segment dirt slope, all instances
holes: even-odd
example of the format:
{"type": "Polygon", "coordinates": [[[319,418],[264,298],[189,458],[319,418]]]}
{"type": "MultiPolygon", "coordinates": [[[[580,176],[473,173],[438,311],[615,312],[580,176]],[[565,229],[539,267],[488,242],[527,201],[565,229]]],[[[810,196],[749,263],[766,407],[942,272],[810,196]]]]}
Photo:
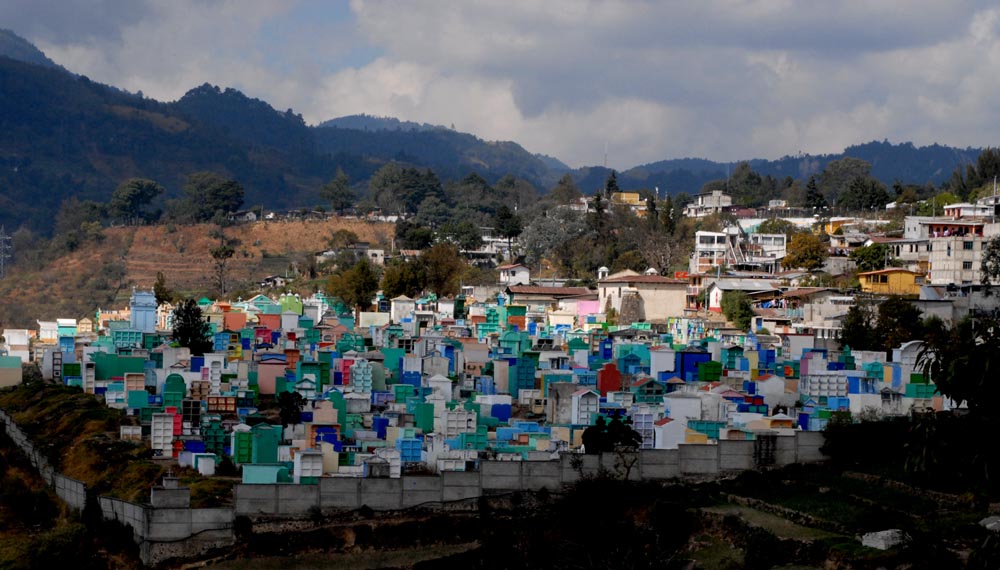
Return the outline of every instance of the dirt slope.
{"type": "MultiPolygon", "coordinates": [[[[75,251],[61,256],[42,266],[23,260],[9,270],[7,279],[0,280],[0,328],[38,328],[34,321],[91,316],[99,308],[117,308],[126,305],[132,287],[151,288],[158,271],[164,272],[168,287],[185,295],[213,295],[215,280],[210,249],[220,242],[212,234],[218,226],[203,224],[190,226],[172,225],[106,228],[100,241],[88,242],[75,251]]],[[[327,240],[335,232],[342,229],[354,232],[359,239],[388,248],[394,233],[393,224],[338,218],[325,220],[261,222],[225,228],[226,237],[240,240],[228,272],[229,289],[251,289],[263,277],[270,274],[283,274],[312,255],[327,248],[327,240]]]]}

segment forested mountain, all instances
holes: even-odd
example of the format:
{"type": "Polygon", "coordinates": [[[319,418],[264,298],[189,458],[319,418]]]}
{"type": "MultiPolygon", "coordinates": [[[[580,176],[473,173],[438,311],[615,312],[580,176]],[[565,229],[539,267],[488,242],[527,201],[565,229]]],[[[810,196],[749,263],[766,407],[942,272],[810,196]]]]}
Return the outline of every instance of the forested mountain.
{"type": "Polygon", "coordinates": [[[40,50],[35,46],[23,38],[11,31],[6,29],[0,29],[0,56],[5,56],[20,61],[37,65],[59,69],[64,69],[51,60],[40,50]]]}
{"type": "MultiPolygon", "coordinates": [[[[862,159],[872,165],[871,175],[888,186],[897,180],[903,183],[921,185],[930,184],[939,185],[949,179],[957,167],[974,163],[982,150],[978,148],[961,149],[939,145],[918,147],[908,142],[899,144],[874,141],[852,146],[837,154],[787,156],[774,160],[753,159],[748,161],[753,170],[762,176],[768,175],[780,179],[790,176],[795,179],[806,179],[821,172],[831,162],[848,157],[862,159]]],[[[619,174],[619,185],[625,189],[660,187],[661,192],[696,192],[707,182],[727,177],[737,164],[716,162],[703,159],[685,158],[660,161],[635,167],[619,174]]],[[[581,188],[587,189],[592,186],[580,182],[581,188]]]]}
{"type": "MultiPolygon", "coordinates": [[[[188,173],[210,170],[238,181],[245,188],[245,205],[273,208],[307,207],[321,203],[320,188],[342,170],[362,197],[370,177],[389,161],[404,167],[431,169],[441,181],[459,181],[475,171],[491,185],[509,174],[546,192],[567,172],[588,195],[603,187],[611,170],[594,166],[572,170],[555,158],[530,153],[515,142],[491,142],[444,127],[363,115],[341,117],[311,128],[292,110],[281,111],[236,90],[206,84],[193,89],[175,103],[163,103],[76,76],[58,66],[28,42],[8,31],[0,31],[0,224],[11,230],[22,226],[45,233],[51,230],[60,204],[68,197],[106,202],[119,182],[132,177],[152,178],[167,189],[161,200],[177,197],[188,173]]],[[[835,160],[853,156],[871,163],[871,175],[890,186],[896,179],[905,184],[945,183],[958,166],[974,162],[981,150],[875,142],[850,147],[840,154],[748,161],[759,175],[804,180],[835,160]]],[[[698,192],[707,182],[726,178],[737,165],[687,157],[655,162],[617,173],[621,190],[660,188],[661,195],[698,192]]]]}
{"type": "Polygon", "coordinates": [[[391,117],[380,117],[364,114],[357,114],[331,119],[320,123],[318,127],[326,127],[372,131],[381,131],[385,130],[396,131],[400,130],[413,131],[444,130],[448,128],[442,126],[401,120],[391,117]]]}

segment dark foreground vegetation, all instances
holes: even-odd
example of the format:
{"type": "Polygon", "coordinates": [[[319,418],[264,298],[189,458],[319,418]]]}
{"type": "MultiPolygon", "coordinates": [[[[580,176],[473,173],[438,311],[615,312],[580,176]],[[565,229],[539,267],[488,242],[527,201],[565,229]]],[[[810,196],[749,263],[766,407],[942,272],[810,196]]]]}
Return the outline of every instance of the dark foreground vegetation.
{"type": "MultiPolygon", "coordinates": [[[[996,568],[1000,561],[998,536],[979,525],[998,501],[997,464],[985,437],[991,424],[978,415],[931,414],[880,421],[833,421],[826,434],[829,463],[746,472],[718,481],[625,482],[608,475],[584,479],[568,489],[490,496],[447,512],[416,509],[382,514],[366,508],[334,516],[315,511],[307,519],[276,524],[236,517],[237,546],[210,554],[222,568],[258,567],[263,568],[574,568],[996,568]],[[861,534],[888,529],[902,529],[911,541],[884,552],[860,545],[861,534]]],[[[83,513],[70,513],[55,498],[4,434],[0,439],[0,568],[53,568],[56,561],[76,560],[83,568],[138,567],[129,529],[100,521],[93,501],[83,513]]],[[[0,406],[9,410],[49,453],[58,470],[83,474],[90,487],[143,502],[159,467],[137,446],[112,443],[110,433],[124,419],[76,390],[33,385],[0,393],[0,406]],[[92,458],[101,452],[115,459],[95,465],[92,458]]],[[[227,491],[189,477],[186,482],[216,503],[227,491]]]]}

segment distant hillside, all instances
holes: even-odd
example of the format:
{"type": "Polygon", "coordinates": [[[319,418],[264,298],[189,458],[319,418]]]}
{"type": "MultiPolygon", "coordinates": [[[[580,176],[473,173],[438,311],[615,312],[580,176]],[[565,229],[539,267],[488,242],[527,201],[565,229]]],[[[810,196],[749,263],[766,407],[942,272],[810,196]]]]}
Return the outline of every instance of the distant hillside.
{"type": "Polygon", "coordinates": [[[351,129],[367,131],[394,131],[401,130],[414,131],[447,130],[447,127],[409,121],[404,121],[391,117],[378,117],[365,114],[358,114],[341,117],[325,121],[316,126],[323,128],[329,128],[351,129]]]}
{"type": "MultiPolygon", "coordinates": [[[[372,174],[388,162],[433,170],[442,181],[459,180],[474,171],[491,183],[510,173],[545,191],[563,175],[570,172],[580,189],[589,194],[603,187],[610,170],[594,166],[572,169],[553,157],[533,154],[514,142],[491,142],[447,128],[384,117],[361,115],[337,118],[311,128],[292,109],[282,111],[233,89],[203,84],[173,103],[163,103],[94,82],[64,71],[28,42],[9,31],[0,31],[0,188],[0,224],[12,231],[23,226],[41,233],[50,233],[60,204],[68,197],[107,201],[117,184],[128,177],[152,178],[167,188],[166,198],[178,196],[188,173],[209,170],[237,179],[245,188],[245,204],[277,208],[301,208],[320,204],[319,189],[341,168],[360,191],[372,174]]],[[[873,163],[873,174],[888,185],[897,179],[905,183],[938,184],[948,179],[955,167],[975,160],[980,149],[873,142],[850,147],[840,154],[785,157],[775,160],[750,160],[756,172],[766,176],[802,178],[818,172],[832,160],[852,155],[873,163]]],[[[653,162],[618,173],[621,189],[660,189],[661,193],[698,192],[707,181],[724,178],[733,165],[693,157],[653,162]]]]}
{"type": "Polygon", "coordinates": [[[379,161],[392,160],[430,168],[442,179],[459,179],[473,171],[477,172],[489,181],[494,181],[509,173],[528,180],[537,185],[545,186],[554,182],[552,173],[545,163],[515,143],[484,141],[472,135],[449,130],[411,131],[366,131],[325,127],[314,129],[318,149],[336,155],[348,155],[355,154],[379,161]]]}
{"type": "Polygon", "coordinates": [[[264,101],[248,97],[239,91],[231,88],[222,89],[208,84],[204,84],[189,91],[170,107],[182,114],[203,124],[219,128],[223,134],[242,142],[281,150],[287,153],[315,153],[315,146],[312,134],[300,115],[293,113],[291,109],[284,112],[277,111],[264,101]]]}
{"type": "MultiPolygon", "coordinates": [[[[290,110],[278,112],[265,102],[232,89],[224,89],[206,84],[191,90],[176,103],[162,103],[75,76],[57,67],[36,65],[0,55],[0,217],[0,223],[10,231],[23,226],[43,234],[51,231],[60,203],[69,196],[106,202],[119,182],[132,176],[155,179],[167,188],[167,198],[179,195],[187,173],[209,170],[237,179],[245,188],[245,204],[282,209],[320,204],[318,189],[342,168],[354,184],[362,187],[373,173],[390,160],[435,171],[442,180],[461,179],[474,170],[492,183],[509,173],[546,188],[558,176],[542,161],[513,142],[487,142],[471,135],[440,128],[417,130],[368,130],[306,126],[301,117],[290,110]]],[[[25,57],[30,56],[29,44],[10,34],[4,37],[25,57]]]]}
{"type": "Polygon", "coordinates": [[[106,201],[120,180],[135,176],[156,179],[168,189],[168,195],[177,195],[187,173],[209,169],[238,179],[245,186],[247,204],[261,203],[271,207],[301,205],[300,194],[311,187],[316,187],[335,173],[336,163],[319,159],[305,167],[281,150],[261,148],[218,126],[201,121],[191,105],[165,104],[133,95],[56,70],[0,57],[0,156],[0,223],[14,229],[24,224],[38,231],[48,231],[61,201],[69,196],[106,201]]]}
{"type": "Polygon", "coordinates": [[[4,56],[18,61],[65,71],[62,67],[58,65],[50,59],[40,50],[34,45],[10,30],[4,29],[0,29],[0,56],[4,56]]]}
{"type": "MultiPolygon", "coordinates": [[[[796,179],[804,179],[823,170],[830,162],[847,157],[862,159],[872,164],[872,174],[888,186],[897,180],[906,183],[939,185],[948,180],[956,167],[975,162],[982,149],[976,148],[959,149],[935,144],[919,148],[909,142],[897,144],[874,141],[852,146],[837,154],[789,156],[774,160],[754,159],[747,160],[757,173],[782,178],[789,176],[796,179]]],[[[661,191],[695,193],[708,181],[724,178],[736,163],[725,163],[696,158],[685,158],[660,161],[635,167],[618,174],[619,185],[624,189],[660,187],[661,191]]]]}
{"type": "MultiPolygon", "coordinates": [[[[79,318],[92,314],[95,309],[126,306],[132,286],[151,288],[158,272],[164,272],[169,289],[186,296],[202,296],[215,290],[211,250],[219,241],[211,235],[215,225],[169,225],[104,228],[100,241],[89,241],[78,249],[47,261],[18,264],[0,284],[0,328],[30,326],[38,319],[44,320],[64,316],[79,318]]],[[[253,291],[263,277],[273,274],[284,275],[305,264],[317,252],[328,248],[327,239],[338,230],[352,231],[360,240],[389,247],[395,227],[391,224],[332,217],[327,220],[263,222],[235,226],[225,229],[227,237],[240,241],[230,265],[229,280],[233,288],[253,291]]]]}
{"type": "Polygon", "coordinates": [[[568,166],[557,158],[542,154],[535,154],[534,156],[538,159],[550,170],[557,173],[565,173],[573,170],[568,166]]]}

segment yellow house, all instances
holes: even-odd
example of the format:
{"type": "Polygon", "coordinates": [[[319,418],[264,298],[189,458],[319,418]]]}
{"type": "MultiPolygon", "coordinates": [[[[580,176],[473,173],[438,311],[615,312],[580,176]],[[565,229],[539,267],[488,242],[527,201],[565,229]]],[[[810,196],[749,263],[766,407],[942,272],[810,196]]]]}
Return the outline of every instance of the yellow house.
{"type": "Polygon", "coordinates": [[[890,268],[882,270],[860,273],[858,275],[862,291],[867,293],[914,296],[919,295],[921,286],[926,282],[923,274],[899,268],[890,268]]]}
{"type": "Polygon", "coordinates": [[[628,207],[633,213],[639,217],[644,217],[646,214],[646,203],[639,192],[615,192],[610,196],[612,205],[628,207]]]}

